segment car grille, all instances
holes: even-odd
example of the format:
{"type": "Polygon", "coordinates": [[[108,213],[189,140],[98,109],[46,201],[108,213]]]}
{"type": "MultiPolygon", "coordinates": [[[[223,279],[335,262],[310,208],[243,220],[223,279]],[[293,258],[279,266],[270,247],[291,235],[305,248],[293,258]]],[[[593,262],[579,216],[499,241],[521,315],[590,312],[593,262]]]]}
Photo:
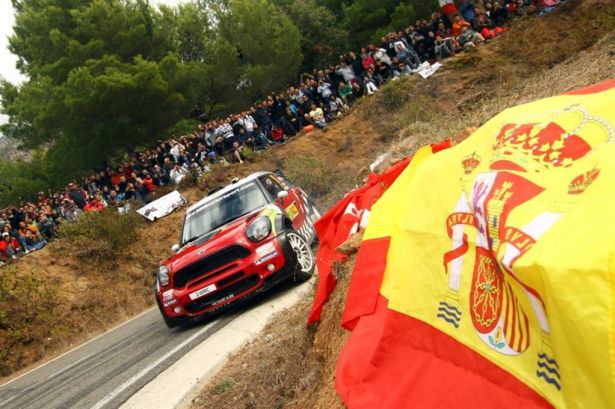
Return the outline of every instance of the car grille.
{"type": "Polygon", "coordinates": [[[233,245],[221,250],[206,257],[176,272],[173,279],[174,288],[183,288],[189,281],[218,269],[223,266],[236,260],[245,258],[250,254],[249,250],[239,245],[233,245]]]}
{"type": "Polygon", "coordinates": [[[218,281],[217,284],[217,288],[221,288],[243,277],[244,275],[242,271],[239,272],[234,274],[230,276],[218,281]]]}
{"type": "Polygon", "coordinates": [[[226,297],[233,297],[259,284],[260,279],[258,275],[254,274],[247,278],[228,287],[199,299],[192,303],[184,306],[188,312],[194,313],[211,307],[218,301],[222,300],[226,297]]]}

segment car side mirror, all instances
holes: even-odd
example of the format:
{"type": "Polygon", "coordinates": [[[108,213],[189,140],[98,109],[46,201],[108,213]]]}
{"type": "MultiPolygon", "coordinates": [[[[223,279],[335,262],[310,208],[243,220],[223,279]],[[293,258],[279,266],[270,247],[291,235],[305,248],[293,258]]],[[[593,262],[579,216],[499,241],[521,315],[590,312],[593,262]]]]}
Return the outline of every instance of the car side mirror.
{"type": "Polygon", "coordinates": [[[283,202],[285,198],[287,198],[289,195],[288,191],[284,190],[282,190],[277,194],[277,198],[281,200],[283,202]]]}
{"type": "Polygon", "coordinates": [[[171,251],[174,253],[175,253],[180,249],[180,245],[179,244],[175,244],[171,247],[171,251]]]}

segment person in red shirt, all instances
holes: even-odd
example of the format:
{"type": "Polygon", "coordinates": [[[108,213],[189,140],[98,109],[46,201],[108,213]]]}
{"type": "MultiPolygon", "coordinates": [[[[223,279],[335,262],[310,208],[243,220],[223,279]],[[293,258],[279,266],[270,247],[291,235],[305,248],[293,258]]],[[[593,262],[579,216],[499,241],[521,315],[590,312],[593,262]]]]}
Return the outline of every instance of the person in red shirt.
{"type": "Polygon", "coordinates": [[[142,182],[143,184],[146,188],[148,193],[150,193],[156,190],[156,186],[152,178],[148,172],[144,170],[143,175],[142,182]]]}
{"type": "Polygon", "coordinates": [[[123,168],[119,167],[118,172],[113,171],[109,172],[111,173],[111,184],[114,186],[118,186],[121,182],[121,178],[124,174],[124,172],[123,168]]]}
{"type": "Polygon", "coordinates": [[[4,262],[10,260],[15,259],[19,248],[21,247],[15,238],[11,237],[8,232],[3,232],[0,241],[0,261],[4,262]]]}
{"type": "Polygon", "coordinates": [[[450,18],[454,15],[458,13],[458,10],[453,0],[439,0],[439,3],[442,11],[446,16],[450,18]]]}
{"type": "Polygon", "coordinates": [[[100,194],[97,194],[94,199],[90,200],[86,206],[84,208],[84,212],[93,211],[101,212],[105,210],[106,206],[100,194]]]}

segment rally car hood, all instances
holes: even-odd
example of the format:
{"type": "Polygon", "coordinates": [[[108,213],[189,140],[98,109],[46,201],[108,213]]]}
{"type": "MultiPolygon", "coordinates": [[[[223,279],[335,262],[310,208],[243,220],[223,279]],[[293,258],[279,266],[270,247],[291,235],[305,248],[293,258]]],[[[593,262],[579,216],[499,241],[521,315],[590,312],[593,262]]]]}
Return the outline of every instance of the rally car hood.
{"type": "Polygon", "coordinates": [[[244,232],[248,224],[264,210],[260,209],[250,213],[219,228],[203,236],[197,240],[188,244],[180,249],[177,253],[163,263],[168,266],[172,272],[176,271],[197,261],[208,255],[231,245],[247,241],[247,239],[244,232]]]}

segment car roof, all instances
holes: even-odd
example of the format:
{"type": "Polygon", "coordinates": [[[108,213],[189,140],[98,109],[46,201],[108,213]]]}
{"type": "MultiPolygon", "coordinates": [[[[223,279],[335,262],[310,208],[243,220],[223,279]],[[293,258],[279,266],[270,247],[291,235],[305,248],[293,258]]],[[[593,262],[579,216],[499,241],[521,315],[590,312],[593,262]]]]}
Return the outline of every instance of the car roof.
{"type": "Polygon", "coordinates": [[[260,171],[252,174],[246,177],[241,179],[235,183],[232,183],[219,190],[212,194],[205,197],[198,202],[194,204],[187,209],[187,213],[191,212],[195,209],[212,200],[227,193],[228,192],[242,185],[253,181],[257,179],[258,177],[271,174],[272,172],[260,171]]]}

